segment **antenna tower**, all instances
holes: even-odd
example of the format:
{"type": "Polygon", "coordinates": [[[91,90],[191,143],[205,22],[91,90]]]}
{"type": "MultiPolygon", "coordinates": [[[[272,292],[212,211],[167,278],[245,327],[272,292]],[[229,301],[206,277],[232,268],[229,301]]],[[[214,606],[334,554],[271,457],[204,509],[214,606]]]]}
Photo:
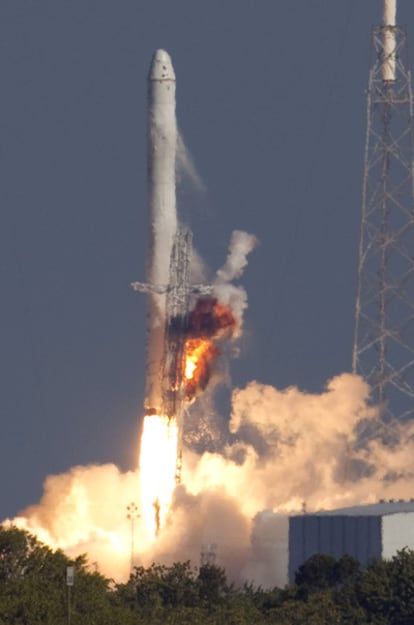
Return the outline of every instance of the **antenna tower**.
{"type": "Polygon", "coordinates": [[[384,14],[383,25],[372,30],[374,57],[369,77],[367,100],[367,120],[357,287],[353,357],[353,372],[362,375],[372,388],[372,401],[381,406],[383,425],[414,417],[414,213],[413,190],[413,138],[412,134],[413,102],[410,71],[407,60],[407,38],[405,29],[396,25],[396,0],[384,0],[384,14]]]}

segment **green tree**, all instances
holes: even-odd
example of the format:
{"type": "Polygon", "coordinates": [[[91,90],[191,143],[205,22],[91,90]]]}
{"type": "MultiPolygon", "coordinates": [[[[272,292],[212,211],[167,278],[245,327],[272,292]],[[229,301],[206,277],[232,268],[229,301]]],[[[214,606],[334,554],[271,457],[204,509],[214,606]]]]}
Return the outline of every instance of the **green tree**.
{"type": "Polygon", "coordinates": [[[224,597],[228,595],[231,589],[227,582],[226,575],[224,569],[212,564],[207,564],[200,567],[198,576],[199,588],[199,597],[203,605],[204,605],[211,609],[215,605],[219,603],[224,597]]]}
{"type": "Polygon", "coordinates": [[[224,569],[211,565],[202,566],[198,572],[187,562],[166,566],[154,563],[149,568],[137,567],[127,583],[117,585],[90,567],[85,555],[71,561],[60,551],[53,551],[26,531],[0,526],[0,625],[67,625],[67,604],[66,568],[70,563],[75,569],[75,583],[71,591],[72,625],[252,625],[414,625],[414,552],[407,549],[400,551],[390,560],[372,562],[365,570],[349,555],[338,559],[322,554],[314,555],[300,567],[293,583],[283,589],[264,590],[247,583],[239,590],[228,584],[224,569]]]}
{"type": "Polygon", "coordinates": [[[336,580],[335,570],[336,560],[333,556],[326,554],[316,554],[312,556],[301,565],[295,575],[295,583],[298,588],[298,594],[300,598],[305,599],[311,594],[322,590],[334,587],[336,580]]]}
{"type": "Polygon", "coordinates": [[[153,620],[168,610],[195,608],[199,602],[199,584],[189,562],[175,563],[170,567],[154,563],[148,568],[136,567],[127,585],[119,585],[117,589],[118,595],[124,597],[132,611],[136,610],[147,619],[153,620]],[[130,593],[133,587],[134,592],[130,593]]]}
{"type": "Polygon", "coordinates": [[[73,563],[60,551],[53,551],[38,541],[36,537],[21,529],[0,527],[0,625],[66,625],[68,608],[66,578],[66,567],[71,563],[75,568],[75,583],[72,589],[72,625],[79,625],[129,625],[132,621],[128,621],[129,611],[117,601],[117,597],[110,587],[110,581],[96,572],[90,572],[86,556],[80,556],[73,563]]]}
{"type": "Polygon", "coordinates": [[[43,545],[33,536],[26,532],[13,527],[8,529],[0,525],[0,622],[13,623],[24,623],[29,622],[34,625],[42,623],[60,623],[60,617],[64,614],[65,598],[65,572],[68,561],[62,552],[53,553],[51,549],[43,545]]]}
{"type": "Polygon", "coordinates": [[[363,572],[356,585],[356,594],[359,605],[363,608],[367,616],[374,625],[390,625],[392,595],[391,582],[389,574],[389,566],[387,562],[382,560],[376,560],[363,572]]]}
{"type": "Polygon", "coordinates": [[[305,601],[298,599],[288,599],[279,607],[271,609],[267,614],[266,621],[267,625],[331,625],[342,624],[341,615],[340,611],[333,599],[332,594],[328,589],[323,591],[315,592],[305,601]]]}
{"type": "Polygon", "coordinates": [[[410,625],[414,624],[414,550],[403,549],[394,556],[388,566],[390,578],[392,596],[391,617],[393,625],[410,625]]]}

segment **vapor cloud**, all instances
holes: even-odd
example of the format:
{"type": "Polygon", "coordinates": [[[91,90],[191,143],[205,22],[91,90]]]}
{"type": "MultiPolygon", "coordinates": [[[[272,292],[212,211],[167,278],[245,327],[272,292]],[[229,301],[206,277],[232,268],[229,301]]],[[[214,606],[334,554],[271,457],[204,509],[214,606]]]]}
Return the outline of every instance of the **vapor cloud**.
{"type": "MultiPolygon", "coordinates": [[[[286,513],[301,511],[304,504],[309,511],[377,501],[381,498],[407,498],[412,496],[414,483],[414,423],[397,426],[398,442],[387,447],[378,436],[359,445],[359,423],[375,423],[379,412],[369,405],[369,388],[359,377],[344,373],[330,380],[322,394],[306,393],[293,386],[282,390],[255,382],[233,392],[231,416],[227,433],[217,451],[201,454],[189,449],[184,450],[183,483],[176,488],[170,516],[158,539],[153,541],[146,538],[140,519],[136,523],[136,563],[150,564],[154,560],[169,563],[190,558],[197,566],[202,545],[215,543],[217,547],[217,563],[227,569],[231,578],[237,582],[249,579],[267,586],[284,583],[286,571],[286,513]]],[[[34,532],[44,541],[71,554],[87,552],[105,574],[124,580],[129,573],[130,551],[130,526],[126,516],[126,506],[132,501],[139,501],[139,477],[136,472],[122,473],[113,465],[74,467],[65,474],[47,477],[41,502],[24,510],[13,522],[34,532]]]]}
{"type": "Polygon", "coordinates": [[[230,239],[228,255],[225,263],[222,268],[217,271],[215,279],[213,283],[214,290],[214,294],[222,304],[230,306],[237,321],[236,335],[240,335],[243,319],[243,313],[247,306],[247,294],[245,290],[242,286],[233,284],[233,281],[241,276],[247,264],[247,256],[253,250],[257,243],[257,238],[253,235],[236,229],[232,234],[230,239]]]}

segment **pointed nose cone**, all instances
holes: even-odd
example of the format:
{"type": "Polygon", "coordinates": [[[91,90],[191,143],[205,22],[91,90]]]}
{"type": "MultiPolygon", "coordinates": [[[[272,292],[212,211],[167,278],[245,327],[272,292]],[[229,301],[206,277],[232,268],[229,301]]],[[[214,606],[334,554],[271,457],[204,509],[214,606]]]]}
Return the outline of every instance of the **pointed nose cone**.
{"type": "Polygon", "coordinates": [[[175,75],[174,70],[171,59],[168,53],[164,50],[158,49],[154,54],[151,64],[149,74],[149,80],[156,80],[175,81],[175,75]]]}

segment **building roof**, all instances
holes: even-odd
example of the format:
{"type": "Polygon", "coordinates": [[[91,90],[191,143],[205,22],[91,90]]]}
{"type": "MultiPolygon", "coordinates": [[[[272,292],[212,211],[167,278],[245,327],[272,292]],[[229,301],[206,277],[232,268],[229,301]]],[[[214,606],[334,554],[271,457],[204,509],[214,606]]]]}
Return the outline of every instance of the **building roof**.
{"type": "Polygon", "coordinates": [[[381,516],[399,513],[414,513],[414,499],[409,500],[381,500],[377,503],[354,506],[330,510],[323,510],[312,513],[309,515],[320,516],[337,516],[341,515],[346,516],[381,516]]]}

